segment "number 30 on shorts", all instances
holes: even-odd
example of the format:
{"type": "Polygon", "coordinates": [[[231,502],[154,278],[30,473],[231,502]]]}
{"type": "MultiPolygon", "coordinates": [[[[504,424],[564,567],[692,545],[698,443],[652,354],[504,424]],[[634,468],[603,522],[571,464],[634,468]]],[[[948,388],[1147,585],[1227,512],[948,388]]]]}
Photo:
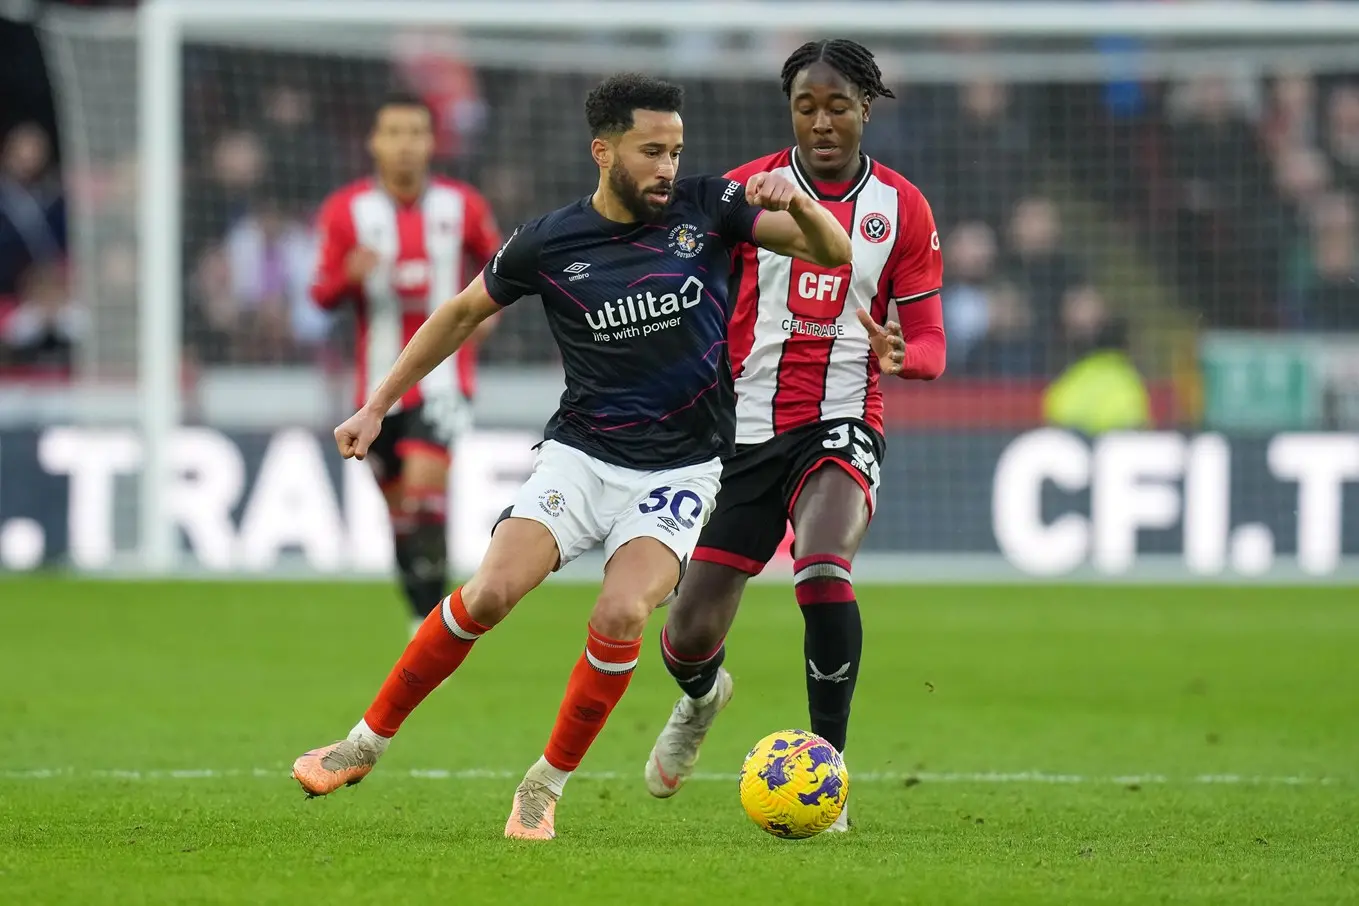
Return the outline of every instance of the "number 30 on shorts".
{"type": "Polygon", "coordinates": [[[686,529],[692,529],[703,514],[704,504],[701,498],[695,493],[687,489],[681,489],[671,495],[672,487],[664,486],[652,490],[648,499],[638,505],[639,512],[649,514],[668,508],[671,516],[686,529]]]}

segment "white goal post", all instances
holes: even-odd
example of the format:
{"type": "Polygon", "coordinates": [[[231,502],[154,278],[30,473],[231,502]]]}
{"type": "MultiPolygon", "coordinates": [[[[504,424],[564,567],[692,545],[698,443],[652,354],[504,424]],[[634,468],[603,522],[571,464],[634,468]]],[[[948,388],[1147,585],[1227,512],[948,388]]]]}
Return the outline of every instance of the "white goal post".
{"type": "MultiPolygon", "coordinates": [[[[991,67],[1015,80],[1098,78],[1108,64],[1077,41],[1113,35],[1151,39],[1156,45],[1129,62],[1130,72],[1164,77],[1248,59],[1282,67],[1295,57],[1342,69],[1359,57],[1359,5],[1244,4],[1220,2],[1173,4],[1054,2],[749,2],[710,0],[680,4],[603,0],[584,2],[393,0],[146,0],[137,11],[137,131],[140,159],[138,234],[140,311],[137,323],[139,426],[143,438],[144,469],[139,487],[137,554],[148,574],[171,574],[182,568],[179,533],[166,492],[172,485],[171,439],[185,419],[181,385],[185,261],[182,250],[184,105],[183,50],[189,42],[298,49],[336,47],[359,53],[366,34],[426,26],[464,30],[478,38],[473,53],[523,60],[523,66],[550,69],[574,54],[585,72],[645,65],[654,43],[671,36],[760,34],[775,27],[800,33],[912,39],[917,45],[888,52],[908,79],[944,81],[961,78],[976,58],[990,60],[991,67]],[[984,35],[1006,43],[977,57],[931,48],[922,37],[984,35]],[[645,37],[612,55],[581,64],[578,55],[595,37],[612,34],[645,37]]],[[[777,70],[778,55],[755,46],[750,52],[689,63],[671,56],[657,66],[662,73],[684,75],[688,68],[721,76],[770,78],[777,70]]]]}

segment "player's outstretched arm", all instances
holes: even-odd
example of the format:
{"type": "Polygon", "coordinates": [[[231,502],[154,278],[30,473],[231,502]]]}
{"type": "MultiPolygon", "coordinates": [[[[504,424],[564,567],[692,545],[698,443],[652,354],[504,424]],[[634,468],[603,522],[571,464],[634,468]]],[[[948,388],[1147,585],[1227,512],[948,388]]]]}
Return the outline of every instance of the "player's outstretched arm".
{"type": "Polygon", "coordinates": [[[453,354],[473,333],[481,322],[502,309],[488,294],[482,275],[478,275],[463,291],[439,306],[413,335],[385,378],[360,410],[334,432],[342,456],[362,459],[379,432],[381,421],[396,402],[441,362],[453,354]]]}
{"type": "Polygon", "coordinates": [[[756,173],[746,184],[747,201],[767,211],[755,222],[754,237],[757,244],[776,253],[797,258],[825,268],[837,267],[852,263],[852,244],[848,233],[831,212],[784,177],[768,173],[756,173]]]}

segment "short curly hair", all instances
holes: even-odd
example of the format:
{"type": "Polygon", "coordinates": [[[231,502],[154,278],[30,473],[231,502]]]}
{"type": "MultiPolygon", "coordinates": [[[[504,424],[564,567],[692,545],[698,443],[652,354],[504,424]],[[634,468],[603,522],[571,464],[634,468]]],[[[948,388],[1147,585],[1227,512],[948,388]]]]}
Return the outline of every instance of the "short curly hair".
{"type": "Polygon", "coordinates": [[[683,88],[677,85],[639,73],[614,74],[598,84],[587,96],[585,106],[586,116],[592,137],[621,134],[634,126],[634,111],[640,109],[664,112],[681,113],[683,104],[683,88]]]}

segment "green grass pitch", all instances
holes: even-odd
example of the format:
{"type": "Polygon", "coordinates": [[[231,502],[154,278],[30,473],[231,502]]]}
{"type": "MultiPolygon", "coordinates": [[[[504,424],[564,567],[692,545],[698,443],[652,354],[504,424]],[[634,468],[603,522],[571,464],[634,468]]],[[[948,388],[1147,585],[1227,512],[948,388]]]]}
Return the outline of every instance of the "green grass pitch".
{"type": "Polygon", "coordinates": [[[580,652],[593,588],[553,584],[534,594],[409,721],[382,764],[361,786],[308,802],[286,773],[296,754],[339,737],[356,721],[406,639],[394,589],[376,584],[118,583],[35,578],[0,580],[0,904],[591,903],[1081,903],[1359,903],[1359,594],[1352,588],[860,587],[868,641],[849,747],[853,834],[788,843],[763,835],[741,812],[733,779],[745,750],[768,731],[806,725],[800,619],[787,588],[753,586],[729,645],[737,697],[714,729],[695,780],[670,802],[650,799],[640,776],[647,752],[677,693],[658,659],[656,615],[634,683],[558,808],[558,840],[545,844],[512,843],[500,837],[516,779],[541,752],[568,672],[580,652]]]}

